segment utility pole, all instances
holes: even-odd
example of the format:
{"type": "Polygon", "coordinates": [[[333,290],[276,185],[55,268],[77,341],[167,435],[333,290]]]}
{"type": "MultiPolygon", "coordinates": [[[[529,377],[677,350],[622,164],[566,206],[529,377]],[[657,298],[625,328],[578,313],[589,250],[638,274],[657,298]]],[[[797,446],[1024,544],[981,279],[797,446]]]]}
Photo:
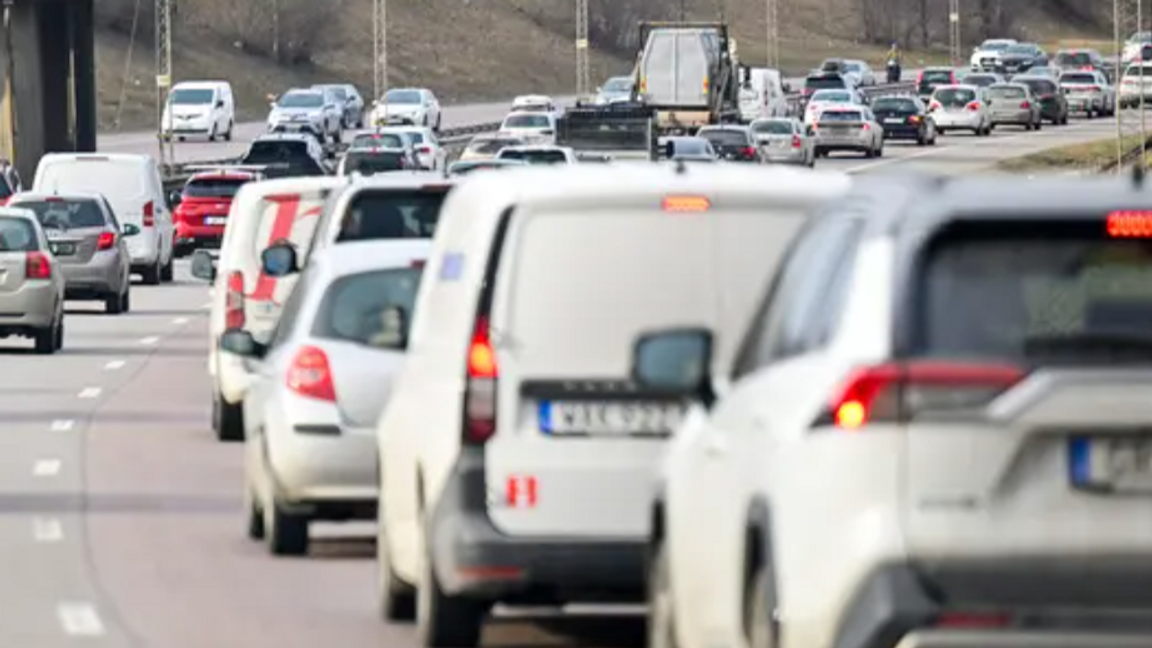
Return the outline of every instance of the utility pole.
{"type": "Polygon", "coordinates": [[[163,118],[172,84],[171,0],[155,0],[155,34],[157,104],[159,160],[162,167],[169,167],[174,161],[172,136],[165,137],[163,118]]]}
{"type": "MultiPolygon", "coordinates": [[[[1147,127],[1144,111],[1144,100],[1142,93],[1135,106],[1139,113],[1117,107],[1115,119],[1116,133],[1116,171],[1122,173],[1126,155],[1134,146],[1133,138],[1139,138],[1141,151],[1145,152],[1144,142],[1147,137],[1147,127]]],[[[1114,44],[1116,55],[1116,67],[1115,74],[1117,82],[1124,72],[1123,50],[1127,37],[1131,34],[1142,30],[1144,18],[1142,8],[1143,0],[1114,0],[1113,6],[1114,32],[1114,44]]],[[[1143,76],[1144,68],[1138,56],[1133,62],[1140,64],[1139,73],[1143,76]]]]}
{"type": "Polygon", "coordinates": [[[961,65],[962,61],[962,55],[960,9],[960,0],[949,0],[949,40],[951,64],[955,67],[961,65]]]}
{"type": "Polygon", "coordinates": [[[585,98],[590,94],[591,86],[589,27],[589,7],[588,0],[576,0],[576,36],[575,40],[576,68],[576,93],[578,97],[585,98]]]}
{"type": "Polygon", "coordinates": [[[281,60],[281,55],[280,44],[281,40],[280,33],[280,5],[279,0],[273,0],[273,13],[272,17],[273,23],[273,41],[272,46],[274,59],[278,64],[281,60]]]}
{"type": "Polygon", "coordinates": [[[779,69],[780,64],[779,57],[779,33],[778,10],[778,0],[766,0],[766,53],[767,67],[775,69],[779,69]]]}
{"type": "Polygon", "coordinates": [[[387,0],[373,0],[373,52],[374,70],[373,91],[375,100],[381,99],[389,87],[387,41],[387,0]]]}
{"type": "Polygon", "coordinates": [[[6,56],[6,67],[4,73],[4,113],[5,127],[0,132],[7,136],[3,142],[3,154],[11,164],[16,164],[17,144],[17,118],[14,76],[15,72],[15,60],[13,46],[12,21],[12,11],[15,0],[3,0],[3,20],[4,52],[6,56]]]}

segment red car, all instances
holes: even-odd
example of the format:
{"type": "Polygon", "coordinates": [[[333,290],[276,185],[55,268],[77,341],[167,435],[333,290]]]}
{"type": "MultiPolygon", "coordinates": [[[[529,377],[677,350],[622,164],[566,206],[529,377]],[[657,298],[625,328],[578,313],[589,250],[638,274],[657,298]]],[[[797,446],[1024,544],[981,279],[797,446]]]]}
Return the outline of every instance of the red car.
{"type": "Polygon", "coordinates": [[[256,172],[229,170],[199,172],[188,180],[179,196],[174,209],[176,256],[181,257],[191,254],[195,249],[203,247],[219,247],[222,240],[231,203],[239,188],[246,183],[261,178],[256,172]]]}

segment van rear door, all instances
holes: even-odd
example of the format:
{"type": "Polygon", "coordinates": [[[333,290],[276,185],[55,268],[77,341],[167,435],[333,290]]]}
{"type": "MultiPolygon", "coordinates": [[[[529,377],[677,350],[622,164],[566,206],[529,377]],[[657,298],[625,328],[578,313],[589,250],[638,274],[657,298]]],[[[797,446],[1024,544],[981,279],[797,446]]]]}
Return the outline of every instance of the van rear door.
{"type": "Polygon", "coordinates": [[[648,104],[660,107],[706,107],[710,104],[706,85],[714,80],[709,79],[710,62],[702,32],[698,30],[669,29],[652,31],[645,51],[642,65],[643,93],[648,104]]]}
{"type": "Polygon", "coordinates": [[[662,211],[660,197],[614,204],[601,196],[597,202],[583,201],[514,215],[503,251],[495,290],[490,333],[499,371],[496,434],[486,443],[485,458],[492,521],[503,533],[560,537],[608,538],[639,537],[646,530],[653,474],[665,442],[682,417],[681,405],[657,395],[638,392],[628,382],[632,345],[641,332],[677,325],[719,328],[721,363],[730,362],[736,331],[750,316],[754,302],[804,218],[802,213],[775,215],[765,208],[766,201],[726,201],[693,213],[662,211]]]}

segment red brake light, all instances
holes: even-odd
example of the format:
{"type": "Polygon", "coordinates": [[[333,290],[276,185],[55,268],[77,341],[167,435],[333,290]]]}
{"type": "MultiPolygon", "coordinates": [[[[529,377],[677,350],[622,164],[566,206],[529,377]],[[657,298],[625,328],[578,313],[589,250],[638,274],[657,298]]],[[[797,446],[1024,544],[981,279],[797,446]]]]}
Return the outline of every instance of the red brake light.
{"type": "Polygon", "coordinates": [[[1152,211],[1118,211],[1111,213],[1107,216],[1106,227],[1108,235],[1113,238],[1152,238],[1152,211]]]}
{"type": "Polygon", "coordinates": [[[973,613],[952,612],[940,614],[935,620],[936,627],[964,629],[976,629],[1001,628],[1007,626],[1011,623],[1011,616],[1001,613],[973,613]]]}
{"type": "Polygon", "coordinates": [[[709,199],[703,196],[666,196],[662,202],[663,211],[680,213],[689,212],[701,212],[706,211],[711,207],[711,203],[709,199]]]}
{"type": "Polygon", "coordinates": [[[417,151],[420,153],[431,153],[432,151],[431,147],[427,145],[424,145],[419,147],[418,146],[417,151]]]}
{"type": "Polygon", "coordinates": [[[336,397],[332,374],[327,356],[322,349],[311,346],[304,346],[299,349],[287,373],[287,386],[297,394],[322,400],[335,402],[336,397]]]}
{"type": "Polygon", "coordinates": [[[52,268],[51,263],[47,255],[39,251],[26,252],[25,275],[26,279],[50,279],[52,276],[52,268]]]}
{"type": "Polygon", "coordinates": [[[497,387],[498,369],[493,345],[491,344],[489,324],[487,318],[481,317],[477,320],[467,353],[466,376],[467,381],[464,402],[464,418],[463,437],[464,443],[472,445],[483,445],[495,434],[496,428],[497,387]]]}
{"type": "Polygon", "coordinates": [[[755,157],[757,151],[755,147],[749,146],[744,148],[743,153],[745,156],[750,158],[755,157]]]}
{"type": "Polygon", "coordinates": [[[154,204],[151,200],[144,204],[142,212],[143,216],[143,222],[144,226],[155,226],[155,213],[154,204]]]}
{"type": "Polygon", "coordinates": [[[919,123],[923,120],[922,119],[919,115],[911,115],[909,118],[909,122],[915,124],[919,123]]]}
{"type": "Polygon", "coordinates": [[[929,105],[928,110],[932,111],[940,109],[943,106],[937,100],[932,100],[929,105]]]}
{"type": "Polygon", "coordinates": [[[970,111],[977,111],[980,109],[981,105],[979,101],[973,101],[966,105],[966,109],[970,111]]]}
{"type": "Polygon", "coordinates": [[[869,131],[870,129],[870,124],[866,122],[862,124],[862,130],[865,131],[869,131]]]}
{"type": "Polygon", "coordinates": [[[921,84],[923,81],[924,75],[923,71],[922,71],[917,74],[916,84],[921,84]]]}
{"type": "Polygon", "coordinates": [[[1098,86],[1093,85],[1095,86],[1091,86],[1087,89],[1091,92],[1100,92],[1101,88],[1098,86]]]}
{"type": "Polygon", "coordinates": [[[1030,103],[1027,101],[1025,101],[1021,103],[1019,107],[1022,109],[1030,109],[1030,103]]]}
{"type": "Polygon", "coordinates": [[[111,249],[114,245],[116,241],[116,237],[114,233],[109,231],[100,232],[97,243],[97,250],[104,250],[111,249]]]}
{"type": "Polygon", "coordinates": [[[231,329],[243,328],[246,322],[245,312],[244,279],[243,274],[239,271],[234,271],[229,275],[225,306],[226,328],[231,329]]]}
{"type": "Polygon", "coordinates": [[[961,410],[984,405],[1023,377],[1023,371],[1016,366],[943,362],[913,362],[904,364],[886,364],[862,368],[851,374],[831,402],[827,411],[816,422],[817,426],[831,425],[846,431],[857,430],[874,421],[903,422],[924,411],[961,410]]]}
{"type": "Polygon", "coordinates": [[[802,144],[801,139],[799,135],[793,135],[792,140],[792,148],[801,148],[802,144]]]}

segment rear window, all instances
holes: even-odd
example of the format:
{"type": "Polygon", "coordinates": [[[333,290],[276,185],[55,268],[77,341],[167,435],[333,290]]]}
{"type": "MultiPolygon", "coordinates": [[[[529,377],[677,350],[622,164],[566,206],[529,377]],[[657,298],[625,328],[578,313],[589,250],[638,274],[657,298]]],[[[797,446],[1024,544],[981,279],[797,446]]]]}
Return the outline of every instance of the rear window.
{"type": "Polygon", "coordinates": [[[304,141],[257,141],[252,143],[248,153],[245,158],[245,162],[256,164],[267,164],[281,162],[294,158],[305,157],[311,157],[308,153],[308,147],[304,141]]]}
{"type": "Polygon", "coordinates": [[[819,122],[856,122],[863,121],[863,116],[861,112],[857,111],[826,111],[820,114],[819,122]]]}
{"type": "Polygon", "coordinates": [[[376,147],[385,148],[404,148],[405,145],[403,137],[398,134],[392,133],[370,133],[356,135],[350,144],[350,148],[354,149],[359,148],[372,148],[376,147]]]}
{"type": "Polygon", "coordinates": [[[719,146],[747,146],[749,142],[748,136],[744,131],[725,130],[711,130],[702,132],[699,135],[710,142],[714,147],[719,146]]]}
{"type": "Polygon", "coordinates": [[[344,162],[344,174],[359,173],[365,175],[405,170],[405,153],[400,151],[392,152],[362,153],[353,151],[346,154],[344,162]]]}
{"type": "Polygon", "coordinates": [[[567,156],[562,151],[550,150],[509,150],[505,149],[499,155],[500,159],[522,160],[530,164],[565,164],[568,160],[567,156]]]}
{"type": "Polygon", "coordinates": [[[1079,73],[1068,73],[1061,76],[1060,79],[1061,83],[1082,84],[1093,84],[1097,82],[1097,80],[1095,76],[1091,74],[1079,73]]]}
{"type": "Polygon", "coordinates": [[[808,77],[805,82],[805,88],[810,90],[829,89],[842,89],[847,87],[846,83],[841,77],[808,77]]]}
{"type": "Polygon", "coordinates": [[[248,179],[230,178],[207,178],[191,180],[184,187],[183,193],[184,197],[205,198],[234,198],[240,187],[247,183],[248,179]]]}
{"type": "Polygon", "coordinates": [[[0,253],[7,252],[35,251],[39,247],[35,229],[29,222],[23,219],[0,216],[0,253]]]}
{"type": "Polygon", "coordinates": [[[961,107],[966,105],[976,99],[976,93],[970,89],[947,88],[937,91],[934,97],[940,104],[946,107],[961,107]]]}
{"type": "Polygon", "coordinates": [[[947,230],[928,247],[917,293],[919,321],[913,345],[919,355],[967,358],[1006,358],[1030,364],[1069,362],[1110,362],[1121,358],[1100,336],[1125,336],[1149,341],[1135,352],[1144,362],[1152,358],[1152,239],[1108,239],[1103,218],[1079,221],[1040,223],[1036,221],[959,224],[947,230]]]}
{"type": "Polygon", "coordinates": [[[416,268],[396,268],[347,276],[334,281],[325,294],[313,331],[314,336],[325,339],[346,341],[373,347],[389,347],[390,340],[380,337],[386,332],[395,328],[386,321],[385,310],[391,307],[401,307],[407,315],[406,326],[411,322],[422,271],[416,268]]]}
{"type": "Polygon", "coordinates": [[[100,228],[105,226],[105,218],[103,212],[94,200],[53,200],[51,201],[19,201],[13,205],[33,211],[44,228],[64,230],[82,228],[100,228]]]}
{"type": "Polygon", "coordinates": [[[1055,93],[1057,89],[1056,85],[1052,81],[1041,79],[1022,79],[1018,81],[1027,86],[1036,94],[1042,95],[1055,93]]]}
{"type": "Polygon", "coordinates": [[[924,83],[943,84],[952,83],[952,72],[948,70],[927,70],[923,72],[922,80],[924,83]]]}
{"type": "Polygon", "coordinates": [[[764,121],[753,123],[752,128],[753,132],[757,134],[786,135],[790,135],[794,133],[794,128],[792,122],[782,121],[764,121]]]}
{"type": "Polygon", "coordinates": [[[337,241],[431,238],[434,233],[441,207],[448,191],[438,190],[390,190],[363,192],[355,198],[343,222],[337,241]]]}
{"type": "Polygon", "coordinates": [[[552,124],[547,116],[536,114],[521,113],[512,115],[506,118],[503,125],[504,128],[547,128],[552,124]]]}
{"type": "Polygon", "coordinates": [[[968,84],[982,87],[986,87],[1001,80],[996,77],[989,75],[971,75],[964,78],[964,82],[968,84]]]}
{"type": "Polygon", "coordinates": [[[1130,65],[1125,72],[1125,76],[1141,76],[1152,77],[1152,65],[1130,65]],[[1142,68],[1144,72],[1140,72],[1142,68]]]}
{"type": "Polygon", "coordinates": [[[989,89],[988,94],[990,98],[1001,99],[1022,99],[1026,97],[1026,93],[1023,88],[1013,87],[994,87],[989,89]]]}
{"type": "Polygon", "coordinates": [[[1056,64],[1061,65],[1077,65],[1086,66],[1092,64],[1092,59],[1089,53],[1082,52],[1076,53],[1059,53],[1056,58],[1056,64]]]}
{"type": "Polygon", "coordinates": [[[64,193],[71,192],[98,193],[110,196],[134,197],[145,193],[145,177],[144,168],[141,164],[96,158],[82,159],[50,163],[44,170],[41,181],[37,182],[37,191],[48,193],[64,193]]]}
{"type": "Polygon", "coordinates": [[[915,102],[910,99],[890,98],[881,98],[874,101],[872,105],[874,111],[890,111],[912,113],[919,112],[915,102]]]}

